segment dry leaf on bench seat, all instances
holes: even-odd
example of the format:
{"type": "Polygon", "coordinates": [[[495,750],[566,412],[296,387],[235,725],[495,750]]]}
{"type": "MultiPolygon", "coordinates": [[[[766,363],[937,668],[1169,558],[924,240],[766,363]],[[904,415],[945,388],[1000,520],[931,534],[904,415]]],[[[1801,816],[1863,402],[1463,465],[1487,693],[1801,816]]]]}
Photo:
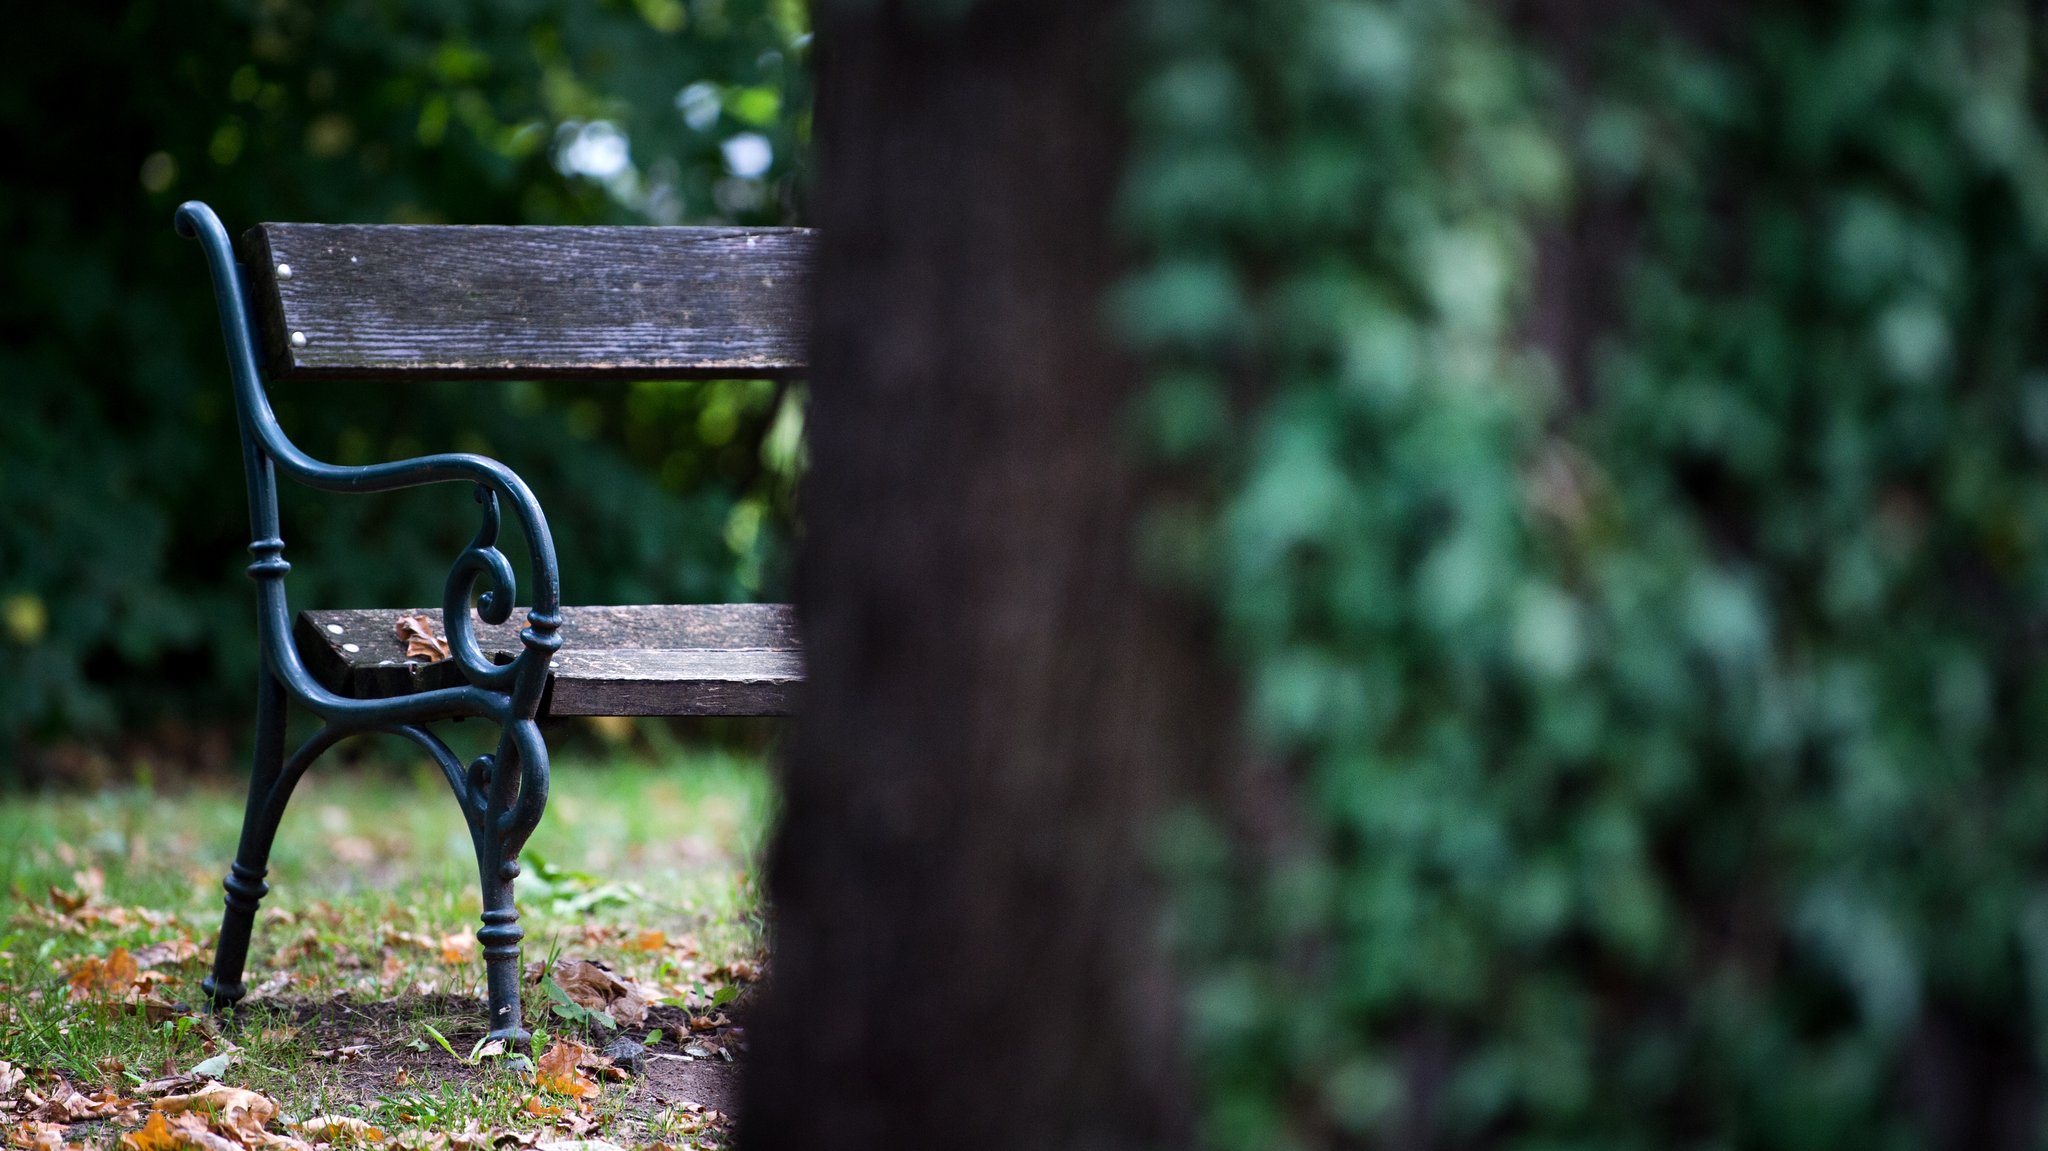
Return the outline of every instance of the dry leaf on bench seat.
{"type": "Polygon", "coordinates": [[[422,658],[431,663],[449,659],[451,654],[447,641],[435,634],[433,618],[427,613],[400,617],[395,624],[396,637],[404,647],[404,654],[408,659],[422,658]]]}

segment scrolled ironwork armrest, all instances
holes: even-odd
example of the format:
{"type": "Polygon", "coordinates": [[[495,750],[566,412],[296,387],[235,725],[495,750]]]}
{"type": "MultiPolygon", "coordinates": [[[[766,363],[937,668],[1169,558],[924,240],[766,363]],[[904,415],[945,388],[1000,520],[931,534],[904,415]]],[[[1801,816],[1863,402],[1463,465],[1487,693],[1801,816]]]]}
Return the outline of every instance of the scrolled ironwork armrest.
{"type": "MultiPolygon", "coordinates": [[[[282,563],[269,473],[272,465],[296,481],[319,490],[349,493],[385,492],[440,482],[473,482],[484,518],[476,536],[453,563],[445,588],[443,612],[451,653],[466,681],[474,688],[505,695],[509,717],[530,719],[536,714],[552,654],[559,646],[560,602],[559,569],[551,534],[537,499],[516,472],[497,460],[469,453],[444,453],[363,466],[336,465],[312,458],[290,441],[276,418],[264,390],[249,318],[253,310],[225,226],[206,205],[191,201],[177,209],[178,232],[202,242],[215,288],[250,472],[252,523],[260,562],[282,563]],[[469,605],[480,579],[490,581],[475,610],[489,624],[507,621],[517,597],[517,583],[509,561],[496,546],[502,504],[509,507],[524,536],[531,561],[534,600],[521,636],[524,650],[508,664],[494,664],[477,643],[469,605]]],[[[290,646],[288,627],[267,626],[264,645],[293,692],[323,714],[352,710],[347,704],[311,683],[290,646]]]]}

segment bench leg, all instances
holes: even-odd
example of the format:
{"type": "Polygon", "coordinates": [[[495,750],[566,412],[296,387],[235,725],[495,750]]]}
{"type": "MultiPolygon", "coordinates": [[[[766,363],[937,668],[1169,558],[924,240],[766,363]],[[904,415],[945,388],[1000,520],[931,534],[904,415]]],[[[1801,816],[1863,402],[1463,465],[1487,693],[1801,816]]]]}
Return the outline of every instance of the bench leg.
{"type": "Polygon", "coordinates": [[[225,910],[212,972],[201,984],[207,999],[216,1010],[230,1009],[246,995],[243,977],[255,914],[268,889],[264,879],[282,805],[276,792],[285,767],[285,692],[277,680],[266,671],[259,680],[258,713],[249,795],[237,855],[224,882],[225,910]]]}
{"type": "MultiPolygon", "coordinates": [[[[536,723],[531,719],[513,721],[504,732],[497,755],[482,756],[466,770],[445,745],[416,724],[374,729],[411,739],[434,754],[461,799],[478,863],[483,910],[478,936],[486,966],[490,1038],[524,1044],[531,1034],[522,1026],[520,957],[523,934],[513,896],[520,852],[546,807],[549,755],[536,723]]],[[[233,1008],[247,994],[243,979],[256,911],[267,892],[267,864],[280,820],[293,788],[309,765],[351,729],[326,725],[289,756],[284,751],[286,693],[281,683],[266,673],[259,684],[257,727],[248,801],[237,853],[225,882],[225,909],[212,972],[201,985],[209,1004],[218,1012],[233,1008]]]]}
{"type": "Polygon", "coordinates": [[[479,816],[471,821],[472,839],[478,863],[483,908],[477,936],[485,963],[489,1019],[488,1038],[505,1041],[508,1046],[526,1043],[531,1035],[523,1026],[521,1002],[521,943],[524,934],[514,900],[514,882],[520,871],[519,854],[544,810],[547,796],[548,754],[536,724],[527,719],[508,726],[497,755],[484,757],[471,767],[472,793],[483,799],[479,816]]]}
{"type": "Polygon", "coordinates": [[[500,859],[496,851],[485,851],[478,854],[483,906],[481,928],[476,932],[485,963],[489,1021],[488,1039],[504,1040],[508,1045],[525,1044],[531,1035],[523,1026],[520,992],[522,928],[519,924],[513,893],[513,881],[519,869],[516,859],[500,859]]]}

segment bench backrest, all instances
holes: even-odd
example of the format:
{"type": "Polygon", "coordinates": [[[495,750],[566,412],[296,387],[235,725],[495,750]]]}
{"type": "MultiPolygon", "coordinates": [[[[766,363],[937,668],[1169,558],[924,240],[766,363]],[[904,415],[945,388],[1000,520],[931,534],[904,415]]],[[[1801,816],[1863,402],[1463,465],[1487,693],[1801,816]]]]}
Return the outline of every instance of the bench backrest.
{"type": "Polygon", "coordinates": [[[804,374],[815,233],[795,228],[545,227],[265,224],[248,231],[242,245],[271,379],[750,378],[804,374]]]}

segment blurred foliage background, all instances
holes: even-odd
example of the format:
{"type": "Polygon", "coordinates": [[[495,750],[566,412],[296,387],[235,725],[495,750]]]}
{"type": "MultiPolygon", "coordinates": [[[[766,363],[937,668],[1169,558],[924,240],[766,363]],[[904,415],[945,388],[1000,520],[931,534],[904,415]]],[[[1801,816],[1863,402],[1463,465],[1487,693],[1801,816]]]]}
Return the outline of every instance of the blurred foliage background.
{"type": "Polygon", "coordinates": [[[1179,821],[1163,847],[1183,890],[1175,933],[1196,975],[1193,1015],[1214,1147],[1824,1148],[2039,1147],[2048,1034],[2048,571],[2048,157],[2041,10],[2002,2],[1852,0],[1802,5],[1477,4],[1454,0],[1148,0],[1125,215],[1145,255],[1114,309],[1151,371],[1147,442],[1186,482],[1158,507],[1144,545],[1156,568],[1220,604],[1268,778],[1300,801],[1179,821]]]}
{"type": "MultiPolygon", "coordinates": [[[[260,221],[526,223],[795,223],[801,216],[799,146],[808,134],[807,13],[800,0],[493,0],[353,0],[323,5],[280,0],[145,1],[121,6],[47,5],[17,14],[9,34],[21,49],[0,81],[0,120],[16,174],[0,190],[0,390],[9,405],[0,435],[0,759],[21,766],[77,746],[127,744],[129,756],[220,760],[233,749],[221,723],[245,716],[256,668],[239,453],[218,331],[199,253],[171,233],[171,209],[185,198],[208,200],[236,233],[260,221]]],[[[499,455],[539,492],[556,534],[570,603],[738,601],[771,594],[786,567],[792,481],[800,462],[801,394],[763,383],[610,387],[493,385],[277,389],[273,397],[288,431],[315,456],[352,464],[452,448],[499,455]]],[[[389,497],[335,498],[288,490],[284,509],[294,603],[339,606],[430,604],[471,526],[466,493],[448,485],[389,497]]]]}

